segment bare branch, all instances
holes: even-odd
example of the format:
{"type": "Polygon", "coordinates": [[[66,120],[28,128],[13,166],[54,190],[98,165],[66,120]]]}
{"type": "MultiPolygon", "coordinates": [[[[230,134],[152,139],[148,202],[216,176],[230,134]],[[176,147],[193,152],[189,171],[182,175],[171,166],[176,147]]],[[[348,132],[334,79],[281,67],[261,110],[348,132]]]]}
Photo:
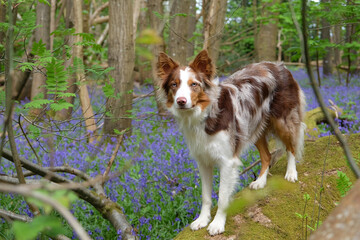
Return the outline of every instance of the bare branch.
{"type": "Polygon", "coordinates": [[[107,178],[110,171],[111,167],[113,164],[115,158],[117,154],[121,144],[123,140],[123,136],[125,131],[124,129],[118,138],[118,140],[113,153],[108,164],[106,169],[103,175],[103,181],[102,185],[104,185],[105,181],[106,177],[107,178]]]}
{"type": "Polygon", "coordinates": [[[100,45],[102,44],[106,37],[108,33],[109,29],[109,24],[107,23],[104,30],[100,36],[96,43],[100,45]]]}
{"type": "Polygon", "coordinates": [[[90,17],[89,22],[89,26],[93,25],[93,23],[96,18],[100,13],[103,10],[109,6],[109,2],[107,2],[105,3],[94,11],[94,12],[90,17]]]}
{"type": "Polygon", "coordinates": [[[11,184],[1,184],[0,187],[0,191],[2,192],[11,193],[15,193],[23,196],[36,198],[37,199],[45,203],[50,205],[62,215],[67,221],[77,234],[80,239],[85,240],[89,240],[91,239],[87,233],[85,231],[80,224],[67,208],[62,205],[57,201],[42,194],[37,192],[33,192],[26,184],[23,184],[15,186],[11,184]]]}
{"type": "Polygon", "coordinates": [[[110,21],[109,20],[109,16],[100,16],[102,17],[98,17],[93,20],[92,25],[99,24],[106,22],[110,21]]]}
{"type": "MultiPolygon", "coordinates": [[[[105,194],[103,189],[99,184],[95,184],[94,188],[96,192],[87,189],[82,187],[80,188],[73,189],[74,192],[78,194],[79,197],[89,203],[93,206],[102,214],[105,219],[109,220],[116,230],[121,230],[123,239],[139,239],[133,235],[133,230],[132,226],[128,223],[125,216],[122,212],[121,207],[116,203],[107,198],[105,194]]],[[[57,183],[67,183],[76,184],[68,179],[50,171],[25,159],[21,157],[20,158],[21,163],[24,168],[44,177],[46,176],[50,181],[57,183]]],[[[11,153],[8,149],[3,149],[2,156],[9,161],[13,161],[13,157],[11,153]]],[[[100,179],[96,181],[100,181],[100,179]]]]}
{"type": "Polygon", "coordinates": [[[0,217],[1,217],[8,221],[9,220],[13,221],[14,220],[25,222],[29,222],[32,221],[32,218],[27,216],[28,215],[22,215],[14,213],[13,212],[2,209],[0,209],[0,217]]]}

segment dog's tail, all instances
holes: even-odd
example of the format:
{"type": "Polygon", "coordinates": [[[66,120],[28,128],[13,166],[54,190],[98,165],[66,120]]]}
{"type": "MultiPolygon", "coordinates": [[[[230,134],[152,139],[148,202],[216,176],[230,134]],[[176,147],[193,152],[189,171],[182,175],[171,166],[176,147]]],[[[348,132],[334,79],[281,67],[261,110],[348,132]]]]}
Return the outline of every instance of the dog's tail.
{"type": "Polygon", "coordinates": [[[300,88],[299,101],[300,99],[299,114],[300,124],[297,135],[297,139],[295,152],[296,156],[295,156],[297,161],[299,161],[302,159],[304,148],[304,141],[305,131],[307,127],[305,123],[302,121],[304,121],[306,104],[305,96],[302,90],[300,88]]]}

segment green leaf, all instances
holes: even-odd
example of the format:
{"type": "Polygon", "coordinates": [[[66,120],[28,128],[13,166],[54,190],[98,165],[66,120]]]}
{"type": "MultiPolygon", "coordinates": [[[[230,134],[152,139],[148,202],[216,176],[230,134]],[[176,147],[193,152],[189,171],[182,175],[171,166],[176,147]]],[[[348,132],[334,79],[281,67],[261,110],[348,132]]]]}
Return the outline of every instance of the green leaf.
{"type": "Polygon", "coordinates": [[[75,193],[71,191],[67,190],[58,190],[53,193],[52,197],[58,201],[61,204],[67,208],[69,208],[71,203],[78,199],[75,193]]]}
{"type": "Polygon", "coordinates": [[[67,231],[62,225],[62,223],[60,219],[54,216],[42,215],[35,217],[32,222],[28,223],[18,222],[20,221],[14,221],[13,224],[12,228],[15,235],[15,239],[20,240],[28,240],[35,239],[38,234],[42,232],[46,233],[50,233],[51,237],[61,233],[67,232],[67,231]]]}
{"type": "Polygon", "coordinates": [[[160,44],[164,41],[162,39],[157,33],[154,29],[146,29],[142,31],[139,36],[136,40],[136,43],[139,44],[146,44],[150,45],[151,44],[160,44]]]}
{"type": "Polygon", "coordinates": [[[64,109],[69,109],[67,108],[73,107],[73,104],[69,103],[64,100],[64,102],[52,103],[50,106],[51,109],[57,112],[58,111],[60,111],[64,109]]]}
{"type": "Polygon", "coordinates": [[[40,4],[41,3],[46,4],[49,6],[51,6],[49,2],[46,0],[38,0],[40,4]]]}
{"type": "Polygon", "coordinates": [[[43,99],[37,99],[25,104],[24,107],[24,108],[28,109],[35,108],[35,109],[42,108],[45,106],[43,105],[49,104],[53,102],[53,100],[43,99]]]}
{"type": "Polygon", "coordinates": [[[109,98],[114,96],[114,89],[112,85],[113,84],[106,83],[105,84],[102,89],[103,89],[104,94],[106,98],[109,98]]]}

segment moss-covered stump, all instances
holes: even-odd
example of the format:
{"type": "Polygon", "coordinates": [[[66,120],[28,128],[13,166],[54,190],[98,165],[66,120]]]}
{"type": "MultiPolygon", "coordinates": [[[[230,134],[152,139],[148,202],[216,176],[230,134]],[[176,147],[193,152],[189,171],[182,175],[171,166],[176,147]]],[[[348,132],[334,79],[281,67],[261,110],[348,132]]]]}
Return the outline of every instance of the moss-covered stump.
{"type": "MultiPolygon", "coordinates": [[[[337,171],[339,170],[347,174],[351,181],[355,182],[355,177],[348,165],[338,142],[334,136],[321,138],[315,141],[310,141],[306,142],[305,147],[304,157],[301,163],[298,163],[298,173],[299,181],[295,183],[288,183],[283,179],[286,169],[286,161],[285,157],[281,158],[277,164],[272,167],[267,186],[262,190],[252,190],[246,189],[235,195],[233,203],[229,210],[229,214],[226,225],[225,233],[212,237],[207,233],[206,228],[196,231],[191,231],[188,226],[174,239],[181,240],[215,239],[213,240],[238,239],[304,239],[311,234],[311,228],[315,228],[318,216],[321,222],[324,220],[340,201],[340,194],[337,188],[337,171]],[[304,194],[309,194],[310,198],[307,202],[304,198],[304,194]],[[307,215],[307,219],[302,219],[301,216],[307,215]],[[320,186],[323,180],[323,192],[320,186]],[[325,169],[324,166],[324,160],[326,160],[325,169]],[[309,224],[308,228],[304,227],[309,224]]],[[[355,134],[347,137],[353,156],[359,156],[360,152],[360,134],[355,134]]],[[[213,209],[212,213],[213,217],[216,209],[213,209]]]]}
{"type": "MultiPolygon", "coordinates": [[[[325,116],[320,107],[319,107],[317,108],[316,108],[307,112],[306,113],[304,121],[307,126],[306,132],[307,134],[307,136],[313,137],[313,138],[318,136],[320,131],[318,125],[319,124],[323,122],[327,122],[325,116]]],[[[327,108],[330,114],[333,119],[336,117],[336,112],[332,109],[327,108]]],[[[340,114],[341,116],[342,110],[343,109],[337,108],[339,116],[340,114]]]]}

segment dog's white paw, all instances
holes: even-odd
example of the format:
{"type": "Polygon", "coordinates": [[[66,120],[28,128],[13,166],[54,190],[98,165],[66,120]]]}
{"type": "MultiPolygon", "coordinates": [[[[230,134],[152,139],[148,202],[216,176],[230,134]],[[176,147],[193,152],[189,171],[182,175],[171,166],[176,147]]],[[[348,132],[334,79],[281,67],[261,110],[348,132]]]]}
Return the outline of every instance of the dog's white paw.
{"type": "Polygon", "coordinates": [[[266,183],[266,179],[265,179],[261,177],[259,178],[255,181],[254,180],[251,184],[250,182],[249,188],[252,189],[261,189],[265,187],[266,183]]]}
{"type": "Polygon", "coordinates": [[[190,229],[194,231],[198,230],[205,227],[209,224],[211,217],[209,216],[199,216],[195,221],[190,224],[190,229]]]}
{"type": "Polygon", "coordinates": [[[286,173],[285,178],[287,181],[292,182],[296,182],[298,179],[298,175],[296,170],[288,170],[286,173]]]}
{"type": "Polygon", "coordinates": [[[215,218],[210,224],[208,228],[207,229],[210,235],[215,235],[223,233],[225,230],[225,223],[226,219],[217,219],[215,218]]]}

